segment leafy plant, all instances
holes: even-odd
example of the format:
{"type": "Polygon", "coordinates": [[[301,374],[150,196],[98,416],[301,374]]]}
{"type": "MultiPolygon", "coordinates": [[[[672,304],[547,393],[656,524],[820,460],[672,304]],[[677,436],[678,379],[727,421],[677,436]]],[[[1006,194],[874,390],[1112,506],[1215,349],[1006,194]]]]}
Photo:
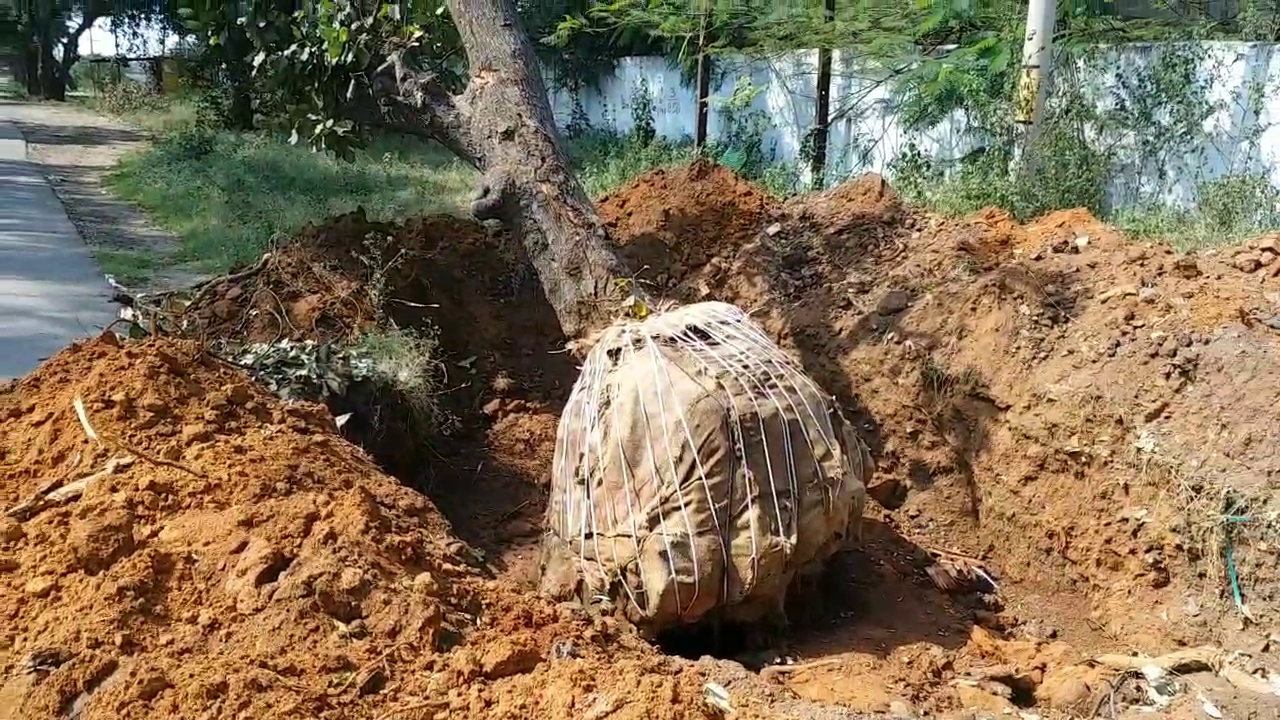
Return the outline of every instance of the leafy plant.
{"type": "Polygon", "coordinates": [[[109,115],[122,116],[147,112],[157,112],[162,110],[168,105],[165,98],[131,78],[125,77],[116,78],[112,75],[103,75],[97,85],[97,94],[94,101],[99,110],[109,115]]]}
{"type": "Polygon", "coordinates": [[[630,108],[633,124],[633,139],[642,146],[646,146],[652,142],[656,136],[653,98],[647,80],[643,79],[632,89],[630,100],[630,108]]]}

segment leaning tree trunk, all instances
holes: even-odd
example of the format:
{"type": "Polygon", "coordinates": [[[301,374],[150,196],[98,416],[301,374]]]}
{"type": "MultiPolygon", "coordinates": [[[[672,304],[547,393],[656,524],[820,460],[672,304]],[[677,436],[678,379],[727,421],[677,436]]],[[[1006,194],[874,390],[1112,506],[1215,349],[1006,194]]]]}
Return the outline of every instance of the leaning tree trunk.
{"type": "Polygon", "coordinates": [[[58,16],[50,4],[40,16],[38,33],[39,43],[39,74],[40,98],[47,100],[65,101],[65,91],[59,91],[58,78],[54,48],[55,41],[54,26],[55,20],[58,16]]]}
{"type": "Polygon", "coordinates": [[[462,94],[451,97],[433,76],[410,69],[395,60],[397,104],[407,105],[410,112],[396,123],[402,126],[416,122],[425,126],[418,129],[437,139],[483,172],[483,181],[471,208],[476,218],[500,220],[525,247],[565,334],[577,338],[609,318],[615,280],[631,276],[612,246],[599,216],[571,169],[560,143],[545,84],[530,40],[520,26],[513,0],[446,0],[467,52],[471,80],[462,94]]]}
{"type": "Polygon", "coordinates": [[[98,11],[92,8],[86,8],[83,13],[78,24],[62,42],[62,56],[57,69],[57,76],[61,86],[61,91],[64,100],[67,89],[73,89],[72,84],[71,70],[76,63],[80,61],[79,44],[80,39],[97,21],[101,16],[98,11]]]}

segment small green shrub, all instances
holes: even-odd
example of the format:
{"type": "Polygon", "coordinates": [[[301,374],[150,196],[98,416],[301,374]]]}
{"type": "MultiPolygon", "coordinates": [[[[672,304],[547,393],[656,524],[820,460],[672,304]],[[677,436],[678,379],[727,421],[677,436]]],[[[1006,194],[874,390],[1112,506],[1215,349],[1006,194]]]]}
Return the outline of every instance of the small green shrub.
{"type": "Polygon", "coordinates": [[[1258,234],[1280,226],[1280,190],[1275,187],[1267,176],[1259,173],[1248,173],[1221,177],[1200,183],[1197,188],[1197,209],[1207,225],[1220,232],[1243,232],[1251,234],[1258,234]]]}
{"type": "MultiPolygon", "coordinates": [[[[988,205],[1005,208],[1024,221],[1057,209],[1085,207],[1137,237],[1167,241],[1184,248],[1236,242],[1280,227],[1280,192],[1265,175],[1229,166],[1226,172],[1197,180],[1194,211],[1168,205],[1161,196],[1171,183],[1170,168],[1191,166],[1210,136],[1207,123],[1215,114],[1261,118],[1266,82],[1254,83],[1231,98],[1215,97],[1212,59],[1203,43],[1164,44],[1149,63],[1116,70],[1104,98],[1085,86],[1072,63],[1064,62],[1027,172],[1013,163],[1021,132],[1008,118],[1013,82],[952,82],[945,93],[908,98],[903,107],[926,109],[916,130],[944,121],[952,110],[964,110],[971,136],[981,148],[953,163],[941,162],[912,146],[896,157],[888,172],[896,187],[906,196],[946,215],[966,215],[988,205]]],[[[1266,125],[1259,120],[1223,145],[1244,148],[1237,157],[1250,158],[1266,125]]],[[[1205,168],[1214,164],[1204,157],[1205,168]]]]}
{"type": "Polygon", "coordinates": [[[94,103],[97,109],[108,115],[121,116],[164,111],[169,103],[164,96],[154,92],[140,83],[128,77],[120,78],[106,78],[97,87],[97,93],[94,103]]]}
{"type": "Polygon", "coordinates": [[[216,133],[198,125],[180,128],[161,137],[156,144],[160,152],[180,161],[197,161],[213,152],[217,145],[218,139],[216,133]]]}
{"type": "Polygon", "coordinates": [[[640,175],[654,169],[671,167],[692,161],[694,154],[691,141],[673,142],[663,139],[632,135],[624,136],[599,130],[589,130],[567,144],[570,160],[589,195],[594,197],[625,185],[640,175]]]}

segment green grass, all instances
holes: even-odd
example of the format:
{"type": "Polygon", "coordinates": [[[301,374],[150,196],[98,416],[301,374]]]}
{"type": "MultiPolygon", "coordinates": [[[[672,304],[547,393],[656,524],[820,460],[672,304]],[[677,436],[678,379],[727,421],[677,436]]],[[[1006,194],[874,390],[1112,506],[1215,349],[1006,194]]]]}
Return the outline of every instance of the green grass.
{"type": "Polygon", "coordinates": [[[1195,251],[1225,245],[1237,244],[1280,228],[1280,191],[1266,175],[1248,173],[1223,176],[1199,183],[1196,189],[1196,208],[1194,212],[1175,208],[1157,206],[1122,209],[1109,219],[1129,237],[1164,242],[1182,252],[1195,251]]]}
{"type": "Polygon", "coordinates": [[[94,258],[103,272],[114,277],[116,281],[130,287],[142,285],[156,274],[169,266],[177,263],[165,257],[141,250],[133,250],[104,247],[95,247],[93,251],[94,258]]]}
{"type": "MultiPolygon", "coordinates": [[[[144,278],[169,264],[192,263],[213,272],[254,261],[275,239],[289,236],[307,224],[363,206],[373,220],[400,220],[424,213],[464,213],[478,180],[477,173],[436,144],[406,137],[382,137],[348,163],[265,134],[216,133],[197,129],[192,105],[178,100],[158,109],[116,113],[117,117],[150,131],[156,139],[151,145],[124,158],[107,179],[113,193],[140,206],[157,224],[180,238],[181,250],[171,258],[157,258],[134,252],[106,252],[101,259],[105,270],[123,281],[144,278]]],[[[657,141],[646,146],[600,132],[570,142],[569,153],[589,193],[594,196],[621,186],[650,169],[688,162],[694,155],[688,144],[657,141]]]]}
{"type": "Polygon", "coordinates": [[[73,98],[96,112],[115,117],[130,125],[147,131],[157,136],[190,128],[196,125],[197,113],[195,105],[185,97],[174,100],[159,99],[152,107],[142,107],[121,112],[112,112],[101,95],[92,91],[73,98]]]}
{"type": "Polygon", "coordinates": [[[0,77],[0,98],[22,99],[27,94],[22,84],[13,78],[7,77],[0,77]]]}
{"type": "Polygon", "coordinates": [[[595,197],[625,185],[641,174],[653,169],[669,167],[691,162],[695,155],[691,142],[675,143],[658,139],[646,145],[603,132],[593,132],[568,141],[568,153],[581,181],[589,195],[595,197]]]}
{"type": "MultiPolygon", "coordinates": [[[[348,163],[263,135],[214,134],[186,127],[161,136],[152,146],[124,158],[107,180],[112,192],[140,206],[154,221],[180,238],[182,247],[174,262],[198,262],[213,271],[255,261],[277,236],[292,234],[304,225],[363,206],[372,219],[401,219],[422,213],[459,213],[475,185],[476,173],[439,147],[408,139],[384,138],[348,163]]],[[[116,258],[126,264],[130,258],[116,258]]]]}

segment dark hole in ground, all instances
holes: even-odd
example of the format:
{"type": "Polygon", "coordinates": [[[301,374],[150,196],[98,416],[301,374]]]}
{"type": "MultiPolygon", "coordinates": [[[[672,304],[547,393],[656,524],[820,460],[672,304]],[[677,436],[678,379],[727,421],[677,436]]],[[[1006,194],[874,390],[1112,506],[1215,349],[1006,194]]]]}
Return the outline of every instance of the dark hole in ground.
{"type": "Polygon", "coordinates": [[[776,649],[783,638],[782,632],[766,623],[751,623],[706,621],[692,625],[667,630],[658,634],[652,641],[664,653],[692,660],[696,660],[706,656],[737,661],[754,671],[772,663],[777,655],[776,649]]]}
{"type": "Polygon", "coordinates": [[[401,392],[373,386],[370,382],[352,383],[344,396],[330,396],[327,405],[335,417],[351,414],[340,430],[344,437],[363,448],[385,472],[398,479],[407,486],[424,493],[423,468],[432,458],[433,443],[437,442],[437,436],[424,435],[425,421],[401,392]]]}
{"type": "Polygon", "coordinates": [[[1035,695],[1037,684],[1030,678],[1022,675],[1004,680],[1003,684],[1009,687],[1012,691],[1012,695],[1009,699],[1012,703],[1021,708],[1035,708],[1038,702],[1035,695]]]}

